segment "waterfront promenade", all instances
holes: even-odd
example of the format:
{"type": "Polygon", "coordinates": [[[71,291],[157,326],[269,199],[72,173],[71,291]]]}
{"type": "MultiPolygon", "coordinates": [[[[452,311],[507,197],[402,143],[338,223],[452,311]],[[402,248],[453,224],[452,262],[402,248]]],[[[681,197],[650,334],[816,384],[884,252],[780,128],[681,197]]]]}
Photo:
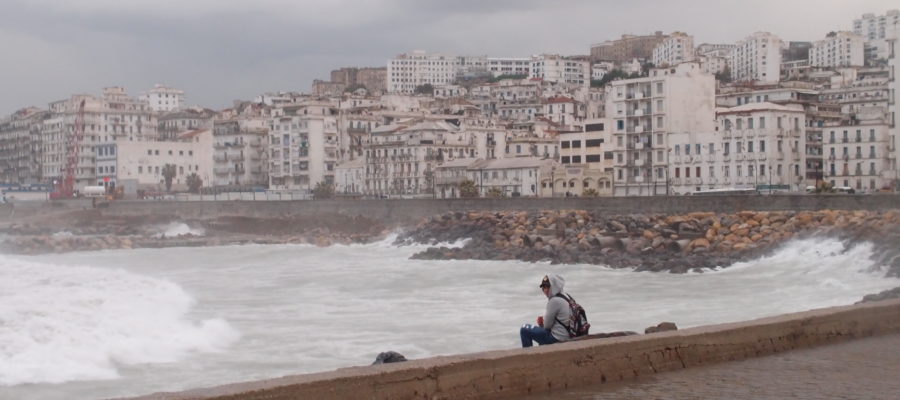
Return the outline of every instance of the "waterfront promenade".
{"type": "Polygon", "coordinates": [[[897,399],[900,392],[900,355],[900,333],[883,336],[866,338],[827,346],[798,350],[734,362],[668,372],[638,378],[631,381],[575,389],[549,395],[526,397],[527,400],[576,400],[701,399],[751,399],[755,400],[778,399],[849,399],[890,400],[897,399]]]}

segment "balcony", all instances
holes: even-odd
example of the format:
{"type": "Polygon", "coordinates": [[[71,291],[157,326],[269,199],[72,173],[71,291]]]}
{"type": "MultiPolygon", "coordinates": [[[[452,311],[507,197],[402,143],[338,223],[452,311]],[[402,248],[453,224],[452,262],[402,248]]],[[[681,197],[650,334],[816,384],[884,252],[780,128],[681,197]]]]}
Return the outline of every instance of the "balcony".
{"type": "Polygon", "coordinates": [[[217,175],[227,175],[232,172],[234,171],[233,167],[215,167],[213,172],[217,175]]]}
{"type": "Polygon", "coordinates": [[[715,162],[717,158],[715,154],[707,154],[705,158],[707,162],[715,162]]]}
{"type": "Polygon", "coordinates": [[[757,160],[764,161],[768,158],[767,157],[766,153],[758,153],[757,156],[757,160]]]}
{"type": "Polygon", "coordinates": [[[636,166],[644,166],[644,159],[637,159],[633,160],[633,165],[636,166]]]}

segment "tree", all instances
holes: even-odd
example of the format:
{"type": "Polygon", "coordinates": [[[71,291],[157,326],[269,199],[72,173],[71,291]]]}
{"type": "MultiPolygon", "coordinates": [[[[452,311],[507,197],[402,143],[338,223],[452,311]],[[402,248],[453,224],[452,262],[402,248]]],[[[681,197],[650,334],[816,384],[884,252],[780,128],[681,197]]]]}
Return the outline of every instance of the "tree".
{"type": "Polygon", "coordinates": [[[354,92],[359,89],[367,89],[365,85],[357,83],[358,84],[351,85],[345,88],[343,92],[346,93],[350,93],[354,92]]]}
{"type": "Polygon", "coordinates": [[[334,185],[330,183],[322,182],[317,183],[313,191],[313,195],[314,199],[329,199],[333,198],[334,194],[334,185]]]}
{"type": "Polygon", "coordinates": [[[199,193],[200,189],[202,186],[202,180],[196,172],[189,175],[186,179],[186,183],[191,193],[199,193]]]}
{"type": "Polygon", "coordinates": [[[605,74],[600,80],[591,80],[591,87],[601,87],[614,80],[619,79],[626,79],[630,76],[620,69],[613,69],[605,74]]]}
{"type": "Polygon", "coordinates": [[[715,79],[723,83],[729,83],[732,81],[730,68],[726,65],[721,72],[715,74],[715,79]]]}
{"type": "Polygon", "coordinates": [[[428,83],[422,85],[420,85],[415,88],[414,93],[417,94],[433,95],[434,91],[434,88],[432,84],[428,83]]]}
{"type": "Polygon", "coordinates": [[[478,189],[473,181],[467,179],[463,181],[458,184],[458,188],[460,193],[460,197],[465,198],[474,198],[479,197],[478,189]]]}
{"type": "Polygon", "coordinates": [[[166,164],[162,169],[161,173],[164,179],[165,186],[167,192],[171,190],[172,183],[175,176],[176,176],[177,172],[176,166],[173,164],[166,164]]]}
{"type": "Polygon", "coordinates": [[[584,190],[582,194],[585,197],[598,197],[599,195],[598,191],[592,188],[588,188],[584,190]]]}
{"type": "Polygon", "coordinates": [[[492,187],[487,191],[486,196],[490,198],[502,198],[506,197],[506,193],[502,190],[501,189],[496,187],[492,187]]]}

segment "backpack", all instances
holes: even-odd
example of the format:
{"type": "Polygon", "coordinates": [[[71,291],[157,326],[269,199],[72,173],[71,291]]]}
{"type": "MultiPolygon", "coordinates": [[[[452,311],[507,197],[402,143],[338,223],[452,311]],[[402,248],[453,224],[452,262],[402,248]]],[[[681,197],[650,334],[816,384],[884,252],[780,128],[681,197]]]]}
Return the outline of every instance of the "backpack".
{"type": "Polygon", "coordinates": [[[557,317],[556,322],[564,326],[569,334],[569,338],[572,338],[589,335],[590,324],[587,319],[584,308],[577,303],[573,297],[564,295],[560,293],[555,296],[560,297],[568,302],[570,309],[570,318],[567,322],[560,321],[557,317]]]}

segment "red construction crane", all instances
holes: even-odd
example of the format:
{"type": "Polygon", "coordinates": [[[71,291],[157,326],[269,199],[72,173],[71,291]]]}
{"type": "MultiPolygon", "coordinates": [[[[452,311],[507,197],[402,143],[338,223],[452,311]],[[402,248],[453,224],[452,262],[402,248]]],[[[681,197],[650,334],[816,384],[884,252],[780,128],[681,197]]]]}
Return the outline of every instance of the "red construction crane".
{"type": "Polygon", "coordinates": [[[85,100],[81,99],[76,115],[73,134],[69,137],[66,156],[65,174],[61,182],[58,182],[57,189],[55,193],[50,197],[57,198],[69,198],[74,197],[78,163],[80,151],[83,139],[84,131],[85,100]]]}

